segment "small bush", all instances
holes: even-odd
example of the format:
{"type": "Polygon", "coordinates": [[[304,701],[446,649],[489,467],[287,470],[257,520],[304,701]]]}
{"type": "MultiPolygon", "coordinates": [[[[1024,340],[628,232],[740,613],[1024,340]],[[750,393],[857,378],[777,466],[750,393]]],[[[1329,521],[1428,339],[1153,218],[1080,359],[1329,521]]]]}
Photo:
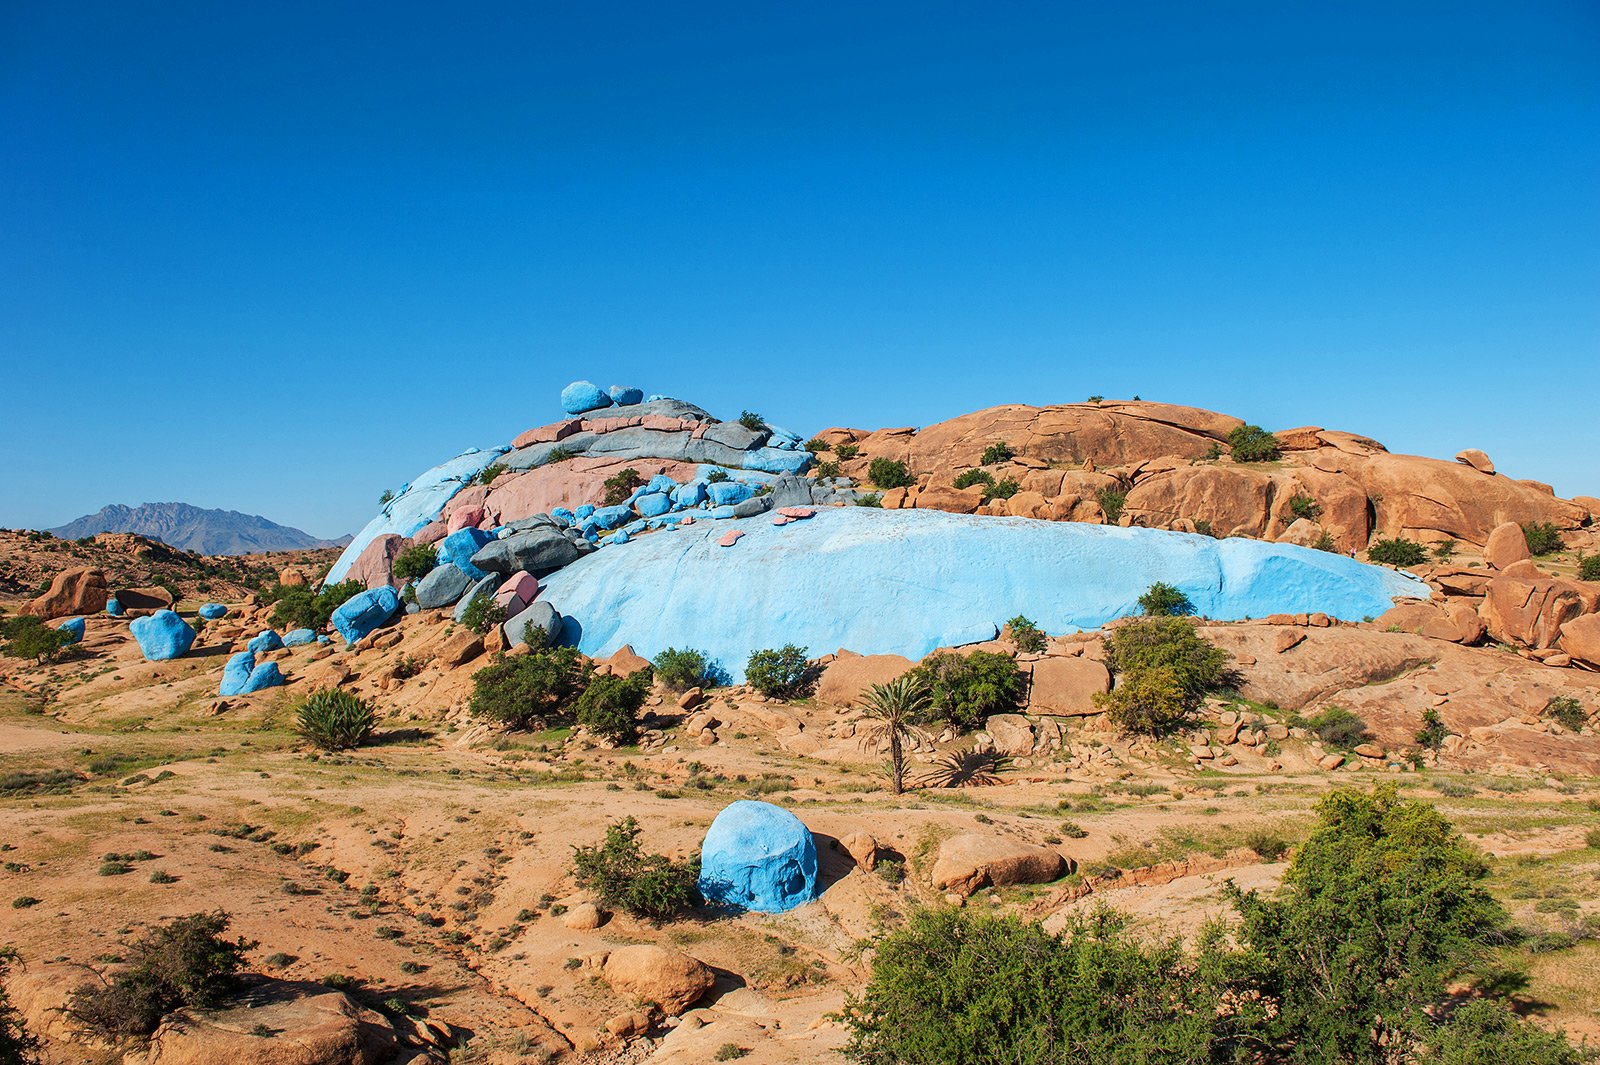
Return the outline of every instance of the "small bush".
{"type": "Polygon", "coordinates": [[[1308,730],[1318,736],[1325,746],[1344,751],[1349,751],[1370,739],[1365,721],[1350,711],[1338,706],[1330,706],[1311,719],[1306,726],[1308,730]]]}
{"type": "Polygon", "coordinates": [[[706,479],[708,484],[712,484],[725,482],[730,479],[727,471],[723,469],[714,469],[707,475],[706,479]]]}
{"type": "Polygon", "coordinates": [[[860,456],[860,448],[858,444],[847,442],[835,446],[834,453],[840,461],[850,461],[860,456]]]}
{"type": "Polygon", "coordinates": [[[819,480],[831,480],[841,476],[841,467],[837,461],[828,460],[817,463],[813,470],[813,476],[819,480]]]}
{"type": "Polygon", "coordinates": [[[385,506],[395,498],[394,493],[388,489],[384,489],[378,498],[378,502],[381,506],[385,506]]]}
{"type": "Polygon", "coordinates": [[[1121,517],[1127,500],[1127,492],[1119,488],[1107,487],[1099,490],[1096,494],[1096,498],[1108,524],[1117,524],[1121,517]]]}
{"type": "Polygon", "coordinates": [[[985,490],[983,494],[983,502],[989,502],[995,499],[1005,499],[1014,496],[1020,489],[1020,484],[1015,478],[1007,477],[996,482],[985,490]]]}
{"type": "Polygon", "coordinates": [[[416,581],[427,575],[437,564],[437,550],[432,544],[414,544],[402,550],[393,563],[393,574],[396,579],[403,582],[416,581]]]}
{"type": "Polygon", "coordinates": [[[1577,575],[1579,580],[1586,581],[1600,582],[1600,555],[1585,555],[1580,552],[1577,561],[1577,575]]]}
{"type": "Polygon", "coordinates": [[[1288,500],[1287,508],[1290,517],[1297,520],[1302,519],[1316,521],[1322,512],[1323,507],[1310,496],[1302,493],[1297,493],[1288,500]]]}
{"type": "Polygon", "coordinates": [[[13,657],[34,660],[41,664],[53,662],[61,653],[74,642],[68,633],[51,627],[37,617],[23,616],[0,622],[0,634],[4,639],[4,654],[13,657]]]}
{"type": "Polygon", "coordinates": [[[736,1043],[728,1042],[719,1047],[713,1056],[713,1060],[721,1062],[740,1059],[746,1056],[749,1052],[748,1048],[743,1047],[736,1043]]]}
{"type": "Polygon", "coordinates": [[[109,1040],[153,1033],[165,1014],[180,1007],[208,1010],[220,1007],[236,987],[246,954],[257,945],[251,941],[223,939],[231,916],[219,911],[177,918],[152,931],[128,950],[127,967],[106,985],[81,988],[70,996],[66,1013],[90,1031],[109,1040]]]}
{"type": "Polygon", "coordinates": [[[573,866],[574,878],[580,887],[593,891],[602,905],[629,913],[634,916],[659,921],[672,920],[698,903],[698,857],[676,862],[662,855],[644,853],[638,838],[642,831],[634,818],[627,817],[608,826],[603,842],[597,847],[574,847],[573,866]]]}
{"type": "Polygon", "coordinates": [[[1399,537],[1391,539],[1378,539],[1369,544],[1367,554],[1369,562],[1405,567],[1422,565],[1427,560],[1427,552],[1421,544],[1399,537]]]}
{"type": "Polygon", "coordinates": [[[545,453],[543,460],[539,462],[538,466],[547,466],[572,459],[577,457],[577,452],[565,447],[558,446],[545,453]]]}
{"type": "Polygon", "coordinates": [[[1543,716],[1553,720],[1563,728],[1574,733],[1580,731],[1588,724],[1588,715],[1578,700],[1571,696],[1557,696],[1550,699],[1543,711],[1543,716]]]}
{"type": "Polygon", "coordinates": [[[1289,844],[1280,836],[1263,827],[1247,832],[1244,838],[1245,845],[1267,862],[1277,862],[1289,849],[1289,844]]]}
{"type": "Polygon", "coordinates": [[[462,613],[462,624],[479,635],[485,635],[498,625],[504,624],[505,618],[505,609],[490,595],[480,595],[472,600],[462,613]]]}
{"type": "Polygon", "coordinates": [[[577,722],[592,733],[606,738],[617,744],[631,743],[637,738],[639,713],[649,692],[651,681],[650,670],[641,670],[628,677],[600,674],[593,677],[575,704],[577,722]]]}
{"type": "Polygon", "coordinates": [[[854,505],[861,507],[882,509],[883,505],[881,495],[877,493],[869,493],[856,498],[854,505]]]}
{"type": "Polygon", "coordinates": [[[879,457],[872,460],[869,466],[868,479],[875,486],[881,489],[889,489],[911,486],[915,482],[905,462],[879,457]]]}
{"type": "Polygon", "coordinates": [[[336,688],[324,688],[310,692],[296,707],[296,731],[316,746],[325,750],[334,751],[359,747],[370,739],[376,725],[377,715],[372,703],[352,693],[336,688]]]}
{"type": "Polygon", "coordinates": [[[179,879],[165,870],[154,870],[149,877],[149,882],[153,884],[158,884],[162,885],[176,883],[179,879]]]}
{"type": "Polygon", "coordinates": [[[635,489],[646,483],[644,479],[636,469],[629,467],[606,479],[602,486],[603,491],[602,504],[606,506],[618,505],[626,501],[635,489]]]}
{"type": "MultiPolygon", "coordinates": [[[[24,895],[13,899],[12,904],[12,908],[17,909],[23,909],[30,908],[39,904],[42,900],[32,896],[24,895]]],[[[5,1060],[0,1057],[0,1061],[5,1060]]]]}
{"type": "Polygon", "coordinates": [[[132,872],[134,867],[126,862],[119,860],[108,860],[103,862],[97,871],[98,875],[107,876],[125,875],[132,872]]]}
{"type": "Polygon", "coordinates": [[[740,425],[752,431],[761,431],[770,427],[759,413],[743,410],[738,420],[740,425]]]}
{"type": "Polygon", "coordinates": [[[581,658],[575,649],[567,647],[537,649],[528,654],[510,657],[500,656],[491,664],[473,673],[473,693],[469,700],[469,713],[514,728],[546,728],[567,720],[560,709],[587,689],[593,674],[593,666],[581,658]]]}
{"type": "Polygon", "coordinates": [[[1044,651],[1046,644],[1046,635],[1038,626],[1025,616],[1019,615],[1006,622],[1006,627],[1013,643],[1019,652],[1036,654],[1044,651]]]}
{"type": "Polygon", "coordinates": [[[1116,628],[1106,642],[1107,662],[1117,679],[1111,692],[1095,695],[1096,705],[1104,707],[1115,724],[1127,732],[1162,735],[1182,726],[1194,714],[1206,694],[1224,686],[1230,678],[1226,669],[1227,654],[1200,636],[1193,622],[1184,617],[1156,617],[1140,618],[1116,628]]]}
{"type": "Polygon", "coordinates": [[[970,731],[981,726],[985,718],[993,714],[1014,711],[1025,692],[1026,679],[1012,655],[994,652],[976,651],[965,655],[953,652],[943,652],[930,655],[908,674],[912,684],[925,689],[929,693],[931,711],[934,716],[960,729],[970,731]]]}
{"type": "Polygon", "coordinates": [[[496,462],[484,467],[477,476],[476,481],[479,485],[488,486],[498,477],[506,472],[508,468],[506,464],[496,462]]]}
{"type": "Polygon", "coordinates": [[[1277,459],[1280,454],[1280,443],[1274,435],[1255,425],[1242,425],[1232,430],[1227,437],[1233,459],[1238,462],[1261,462],[1277,459]]]}
{"type": "Polygon", "coordinates": [[[1530,554],[1537,556],[1545,556],[1562,550],[1565,545],[1560,531],[1553,523],[1547,522],[1525,523],[1522,528],[1530,554]]]}
{"type": "Polygon", "coordinates": [[[1337,544],[1330,532],[1323,531],[1311,546],[1317,550],[1331,553],[1335,553],[1339,550],[1337,544]]]}
{"type": "Polygon", "coordinates": [[[954,479],[953,486],[958,489],[963,489],[976,485],[982,485],[987,488],[995,484],[993,476],[983,469],[970,469],[964,471],[954,479]]]}
{"type": "Polygon", "coordinates": [[[39,1062],[40,1040],[29,1031],[23,1018],[12,1004],[6,991],[4,980],[11,963],[18,955],[9,948],[0,949],[0,1061],[8,1065],[35,1065],[39,1062]]]}
{"type": "Polygon", "coordinates": [[[1424,711],[1422,726],[1415,735],[1415,741],[1419,746],[1432,752],[1437,756],[1445,741],[1452,733],[1444,723],[1436,708],[1429,708],[1424,711]]]}
{"type": "Polygon", "coordinates": [[[1518,1016],[1503,1002],[1481,999],[1462,1005],[1432,1037],[1428,1051],[1417,1059],[1419,1065],[1497,1065],[1514,1062],[1518,1065],[1581,1065],[1589,1056],[1572,1046],[1564,1032],[1546,1030],[1518,1016]]]}
{"type": "Polygon", "coordinates": [[[809,690],[813,680],[813,672],[807,658],[805,648],[790,644],[778,649],[763,649],[752,653],[747,662],[745,673],[747,683],[769,698],[791,699],[802,696],[809,690]]]}
{"type": "Polygon", "coordinates": [[[1440,561],[1448,561],[1453,557],[1458,545],[1456,540],[1448,538],[1435,544],[1433,550],[1434,558],[1440,561]]]}
{"type": "Polygon", "coordinates": [[[814,454],[826,453],[832,451],[832,446],[826,441],[817,436],[807,441],[805,449],[814,454]]]}
{"type": "Polygon", "coordinates": [[[264,593],[263,601],[275,605],[270,621],[277,629],[308,628],[317,631],[325,630],[334,611],[349,599],[367,590],[364,582],[357,578],[324,587],[315,593],[306,585],[288,587],[276,585],[264,593]]]}
{"type": "Polygon", "coordinates": [[[1195,612],[1193,604],[1187,595],[1173,585],[1158,582],[1151,585],[1144,594],[1139,597],[1138,603],[1144,615],[1155,617],[1165,617],[1191,615],[1195,612]]]}
{"type": "Polygon", "coordinates": [[[982,454],[980,464],[985,466],[1007,462],[1015,456],[1007,442],[996,442],[988,446],[982,454]]]}
{"type": "Polygon", "coordinates": [[[652,662],[656,678],[670,688],[679,691],[685,691],[694,687],[714,687],[727,678],[719,666],[709,660],[703,652],[690,648],[668,648],[655,656],[652,662]]]}

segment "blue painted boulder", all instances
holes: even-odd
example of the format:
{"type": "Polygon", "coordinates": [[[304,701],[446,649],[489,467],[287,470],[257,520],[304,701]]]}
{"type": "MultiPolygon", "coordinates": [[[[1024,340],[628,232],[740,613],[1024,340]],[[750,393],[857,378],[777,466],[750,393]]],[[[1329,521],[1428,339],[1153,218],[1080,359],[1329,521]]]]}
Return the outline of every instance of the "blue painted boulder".
{"type": "Polygon", "coordinates": [[[635,508],[640,515],[647,517],[659,517],[672,509],[673,503],[670,495],[663,492],[653,492],[640,496],[635,502],[635,508]]]}
{"type": "Polygon", "coordinates": [[[107,598],[105,609],[108,615],[120,617],[124,615],[125,611],[119,600],[115,597],[107,598]]]}
{"type": "Polygon", "coordinates": [[[385,585],[356,595],[337,608],[331,618],[332,624],[348,644],[354,644],[390,619],[400,608],[399,595],[393,587],[385,585]]]}
{"type": "Polygon", "coordinates": [[[284,642],[278,633],[270,628],[261,632],[247,642],[247,648],[250,653],[258,655],[283,648],[284,642]]]}
{"type": "Polygon", "coordinates": [[[228,609],[225,605],[214,603],[206,603],[199,608],[197,612],[199,616],[207,620],[217,620],[225,617],[228,613],[228,609]]]}
{"type": "Polygon", "coordinates": [[[286,682],[277,663],[273,661],[268,661],[256,665],[249,675],[241,694],[247,694],[282,685],[286,682]]]}
{"type": "Polygon", "coordinates": [[[577,415],[612,405],[613,400],[610,394],[591,382],[587,381],[575,381],[566,386],[560,394],[560,400],[563,410],[569,415],[577,415]]]}
{"type": "Polygon", "coordinates": [[[194,629],[176,613],[168,609],[162,609],[151,615],[136,618],[130,624],[130,631],[137,642],[141,652],[148,661],[159,661],[174,659],[186,653],[192,645],[196,635],[194,629]]]}
{"type": "Polygon", "coordinates": [[[225,666],[219,686],[219,695],[224,697],[242,694],[255,666],[255,657],[249,650],[232,655],[225,666]]]}
{"type": "Polygon", "coordinates": [[[470,577],[476,580],[486,576],[485,572],[472,563],[472,555],[496,538],[491,533],[475,528],[464,528],[445,537],[439,544],[437,551],[437,561],[439,565],[449,564],[455,566],[470,577]]]}
{"type": "Polygon", "coordinates": [[[745,483],[730,480],[709,484],[707,490],[708,498],[713,505],[720,506],[737,504],[755,496],[755,488],[745,483]]]}
{"type": "Polygon", "coordinates": [[[289,631],[283,635],[283,646],[288,647],[307,645],[317,642],[317,633],[309,628],[298,628],[289,631]]]}
{"type": "Polygon", "coordinates": [[[57,630],[69,634],[73,643],[81,642],[84,638],[86,631],[86,621],[81,617],[73,617],[56,626],[57,630]]]}
{"type": "Polygon", "coordinates": [[[675,489],[672,493],[673,504],[680,509],[698,506],[706,500],[707,483],[697,479],[675,489]]]}
{"type": "Polygon", "coordinates": [[[644,394],[641,388],[612,385],[608,391],[611,401],[618,406],[634,405],[644,402],[644,394]]]}
{"type": "Polygon", "coordinates": [[[777,806],[763,802],[740,799],[727,807],[713,820],[702,847],[699,889],[708,902],[756,912],[781,913],[817,898],[818,892],[818,860],[811,831],[793,814],[777,806]]]}

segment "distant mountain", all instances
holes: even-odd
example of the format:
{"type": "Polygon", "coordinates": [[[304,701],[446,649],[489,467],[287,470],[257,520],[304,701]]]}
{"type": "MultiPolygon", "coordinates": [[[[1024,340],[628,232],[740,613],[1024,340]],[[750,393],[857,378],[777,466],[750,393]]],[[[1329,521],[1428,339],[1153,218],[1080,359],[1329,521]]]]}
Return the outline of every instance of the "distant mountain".
{"type": "Polygon", "coordinates": [[[48,532],[64,539],[79,539],[103,532],[134,533],[182,549],[210,555],[232,555],[341,546],[349,542],[349,535],[335,540],[320,539],[295,528],[284,526],[262,517],[231,511],[198,508],[183,502],[145,503],[135,508],[115,503],[48,532]]]}

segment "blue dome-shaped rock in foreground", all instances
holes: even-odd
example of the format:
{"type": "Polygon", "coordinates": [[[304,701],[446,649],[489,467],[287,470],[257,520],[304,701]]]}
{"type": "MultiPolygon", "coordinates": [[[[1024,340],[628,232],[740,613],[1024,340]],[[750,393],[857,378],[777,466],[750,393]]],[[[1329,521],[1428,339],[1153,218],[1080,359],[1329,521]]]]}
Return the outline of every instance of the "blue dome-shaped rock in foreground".
{"type": "Polygon", "coordinates": [[[992,639],[1005,619],[1022,614],[1053,635],[1097,628],[1109,620],[1138,612],[1137,598],[1157,581],[1173,584],[1187,594],[1200,614],[1224,621],[1278,613],[1322,612],[1346,621],[1383,614],[1397,597],[1428,598],[1428,586],[1407,574],[1354,561],[1346,556],[1283,544],[1173,532],[1016,518],[847,507],[820,509],[809,519],[775,527],[769,517],[698,522],[585,556],[542,581],[541,599],[582,627],[575,642],[583,653],[604,657],[627,643],[647,658],[671,646],[702,649],[738,679],[751,651],[794,643],[817,655],[842,647],[863,654],[895,653],[917,660],[937,648],[992,639]],[[718,546],[732,528],[744,533],[732,547],[718,546]]]}
{"type": "Polygon", "coordinates": [[[741,799],[725,808],[713,821],[702,847],[699,887],[707,902],[737,909],[771,913],[784,912],[816,898],[818,864],[814,841],[808,828],[790,812],[769,803],[741,799]]]}

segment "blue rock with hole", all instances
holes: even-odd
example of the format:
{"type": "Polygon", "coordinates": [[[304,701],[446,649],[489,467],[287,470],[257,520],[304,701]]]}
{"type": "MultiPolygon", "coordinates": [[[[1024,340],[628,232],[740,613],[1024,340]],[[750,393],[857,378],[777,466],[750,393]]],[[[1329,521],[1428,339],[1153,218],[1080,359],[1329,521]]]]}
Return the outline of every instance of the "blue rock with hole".
{"type": "Polygon", "coordinates": [[[56,626],[56,630],[69,634],[73,643],[81,642],[85,638],[86,628],[86,621],[81,617],[73,617],[56,626]]]}
{"type": "Polygon", "coordinates": [[[385,585],[356,595],[342,604],[334,611],[331,620],[334,627],[348,644],[354,644],[386,622],[400,610],[400,596],[393,587],[385,585]]]}
{"type": "Polygon", "coordinates": [[[199,608],[197,612],[199,616],[207,620],[217,620],[227,616],[228,608],[224,605],[216,603],[206,603],[199,608]]]}
{"type": "Polygon", "coordinates": [[[562,409],[569,415],[577,415],[612,405],[613,401],[611,395],[594,383],[587,381],[575,381],[566,386],[559,395],[562,409]]]}
{"type": "Polygon", "coordinates": [[[197,636],[194,629],[176,613],[168,609],[162,609],[150,615],[134,619],[130,624],[130,630],[145,658],[151,661],[162,661],[178,658],[189,650],[197,636]]]}
{"type": "Polygon", "coordinates": [[[257,636],[250,639],[247,644],[247,650],[254,655],[259,655],[283,648],[284,643],[280,635],[274,630],[269,628],[260,632],[257,636]]]}
{"type": "Polygon", "coordinates": [[[818,894],[818,860],[812,833],[793,813],[766,802],[739,800],[726,807],[713,821],[702,845],[699,889],[709,903],[746,911],[781,913],[815,899],[818,894]]]}

